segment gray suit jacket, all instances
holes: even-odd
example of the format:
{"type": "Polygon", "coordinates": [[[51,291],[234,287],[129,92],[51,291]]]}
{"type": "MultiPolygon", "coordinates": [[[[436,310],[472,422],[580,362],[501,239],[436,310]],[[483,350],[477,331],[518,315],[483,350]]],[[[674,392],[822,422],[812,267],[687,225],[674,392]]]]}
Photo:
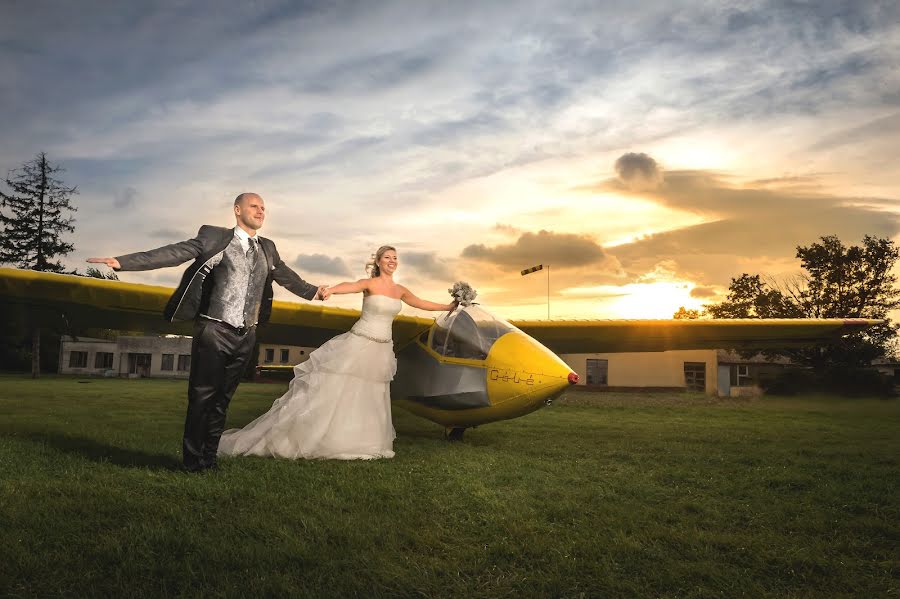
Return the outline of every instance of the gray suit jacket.
{"type": "MultiPolygon", "coordinates": [[[[234,229],[207,225],[203,225],[195,238],[144,252],[139,252],[117,257],[122,271],[137,271],[176,266],[193,259],[194,263],[186,270],[178,287],[164,310],[164,317],[168,320],[189,320],[195,318],[207,308],[212,285],[209,276],[213,268],[210,264],[217,255],[223,252],[234,236],[234,229]]],[[[263,325],[270,317],[273,298],[272,280],[276,282],[298,296],[311,301],[319,288],[304,280],[281,260],[274,243],[269,239],[258,236],[260,247],[266,259],[268,274],[260,307],[258,322],[263,325]]]]}

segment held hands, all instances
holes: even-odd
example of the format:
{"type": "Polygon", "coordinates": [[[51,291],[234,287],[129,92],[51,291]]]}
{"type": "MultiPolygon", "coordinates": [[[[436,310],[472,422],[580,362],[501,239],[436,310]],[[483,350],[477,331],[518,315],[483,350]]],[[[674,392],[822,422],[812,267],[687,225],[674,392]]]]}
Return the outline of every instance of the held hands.
{"type": "Polygon", "coordinates": [[[87,259],[87,263],[93,263],[104,264],[109,267],[115,269],[119,269],[121,266],[119,262],[116,258],[91,258],[87,259]]]}
{"type": "Polygon", "coordinates": [[[330,288],[326,285],[322,285],[318,287],[317,295],[313,298],[323,301],[327,300],[331,295],[330,288]]]}

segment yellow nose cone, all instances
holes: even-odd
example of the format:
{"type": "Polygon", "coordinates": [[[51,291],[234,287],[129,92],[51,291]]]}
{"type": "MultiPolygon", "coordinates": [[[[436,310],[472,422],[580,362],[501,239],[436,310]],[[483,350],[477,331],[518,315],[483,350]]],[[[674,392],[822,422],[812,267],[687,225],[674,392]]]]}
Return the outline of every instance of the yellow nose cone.
{"type": "Polygon", "coordinates": [[[572,369],[555,354],[521,331],[516,330],[501,336],[493,345],[486,361],[487,392],[492,406],[505,418],[515,417],[535,410],[547,401],[555,398],[572,384],[572,369]]]}

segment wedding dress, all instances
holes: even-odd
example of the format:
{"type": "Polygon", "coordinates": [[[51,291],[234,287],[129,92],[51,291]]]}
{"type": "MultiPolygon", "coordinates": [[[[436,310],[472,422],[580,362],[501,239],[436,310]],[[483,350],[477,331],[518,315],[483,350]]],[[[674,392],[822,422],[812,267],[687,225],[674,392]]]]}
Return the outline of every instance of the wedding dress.
{"type": "Polygon", "coordinates": [[[383,295],[366,295],[363,300],[361,317],[348,332],[333,338],[311,353],[308,360],[294,366],[294,377],[287,392],[274,402],[270,410],[243,428],[223,432],[218,450],[218,455],[252,455],[290,458],[369,459],[394,457],[392,446],[395,433],[391,420],[390,383],[396,372],[396,360],[391,339],[393,317],[400,312],[401,300],[383,295]]]}

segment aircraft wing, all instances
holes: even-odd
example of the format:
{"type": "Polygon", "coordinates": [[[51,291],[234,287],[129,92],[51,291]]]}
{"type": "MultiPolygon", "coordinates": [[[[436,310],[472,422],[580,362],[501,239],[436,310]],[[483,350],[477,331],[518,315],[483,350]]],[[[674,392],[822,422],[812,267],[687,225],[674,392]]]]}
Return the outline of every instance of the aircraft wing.
{"type": "Polygon", "coordinates": [[[867,319],[699,319],[695,320],[580,320],[562,321],[523,320],[509,322],[556,353],[648,352],[682,349],[759,349],[807,346],[832,341],[841,336],[860,331],[883,321],[867,319]]]}
{"type": "MultiPolygon", "coordinates": [[[[514,321],[510,323],[557,353],[633,352],[712,348],[758,349],[809,345],[825,342],[866,328],[881,321],[861,319],[806,320],[802,319],[702,320],[630,320],[514,321]]],[[[193,322],[168,322],[161,315],[173,289],[164,287],[0,267],[0,310],[11,318],[17,317],[65,332],[77,333],[90,328],[98,328],[191,335],[193,322]]],[[[270,323],[259,328],[257,338],[264,343],[316,346],[349,329],[361,313],[357,310],[334,308],[320,303],[274,301],[270,323]]],[[[394,340],[400,348],[432,325],[432,319],[398,315],[394,323],[394,340]]]]}
{"type": "MultiPolygon", "coordinates": [[[[169,322],[162,317],[163,308],[174,290],[166,287],[137,284],[86,277],[7,268],[0,268],[0,310],[10,317],[20,316],[30,323],[56,328],[64,332],[78,332],[90,328],[98,328],[192,335],[193,322],[169,322]]],[[[269,323],[258,328],[257,338],[260,342],[293,345],[318,346],[334,336],[347,331],[359,317],[360,311],[330,307],[321,303],[275,301],[269,323]]],[[[394,324],[394,338],[398,346],[404,345],[433,324],[432,319],[398,315],[394,324]]]]}

